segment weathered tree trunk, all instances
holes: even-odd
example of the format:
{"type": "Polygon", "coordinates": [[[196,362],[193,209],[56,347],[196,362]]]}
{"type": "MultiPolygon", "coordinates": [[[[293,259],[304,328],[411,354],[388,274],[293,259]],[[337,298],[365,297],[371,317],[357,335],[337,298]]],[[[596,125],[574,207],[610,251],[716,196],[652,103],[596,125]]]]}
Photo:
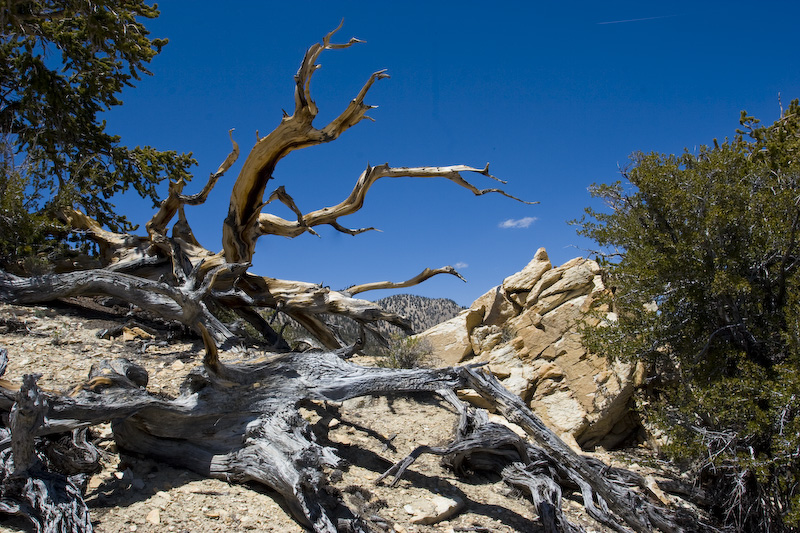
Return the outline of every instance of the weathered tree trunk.
{"type": "MultiPolygon", "coordinates": [[[[542,424],[540,420],[490,376],[470,367],[398,370],[363,367],[346,362],[336,352],[280,353],[258,363],[227,365],[221,362],[210,335],[202,329],[207,347],[203,370],[189,375],[178,398],[169,400],[152,395],[142,386],[148,381],[145,370],[125,359],[93,369],[88,379],[68,396],[38,393],[39,417],[47,416],[48,425],[34,424],[26,434],[41,437],[111,420],[117,446],[204,474],[236,482],[257,481],[281,493],[297,521],[318,532],[335,532],[345,521],[355,531],[368,531],[364,521],[347,509],[344,503],[324,491],[325,471],[341,464],[335,450],[318,443],[297,408],[305,401],[338,402],[354,397],[417,391],[438,391],[463,413],[454,443],[445,448],[424,447],[414,451],[409,458],[386,473],[400,475],[421,452],[446,455],[455,470],[476,469],[502,470],[508,482],[528,489],[542,519],[555,531],[575,531],[560,511],[561,484],[579,485],[588,511],[601,522],[620,531],[686,531],[676,512],[655,505],[626,487],[604,478],[597,466],[577,455],[542,424]],[[507,418],[523,427],[537,445],[532,446],[503,426],[488,423],[485,412],[464,406],[452,391],[470,387],[495,404],[507,418]]],[[[20,410],[20,393],[0,388],[0,411],[20,410]]],[[[22,451],[23,462],[31,454],[22,451]]]]}
{"type": "MultiPolygon", "coordinates": [[[[199,243],[185,219],[184,207],[202,204],[240,155],[239,147],[231,135],[232,151],[198,194],[184,195],[185,182],[170,183],[167,196],[146,226],[147,237],[110,232],[76,209],[65,209],[59,214],[63,222],[98,243],[105,272],[95,271],[76,278],[29,280],[29,292],[42,289],[43,295],[17,293],[18,302],[40,302],[66,294],[130,294],[131,303],[194,328],[196,320],[204,324],[219,344],[235,341],[233,333],[208,311],[224,307],[264,332],[272,345],[280,342],[254,315],[254,309],[280,310],[293,318],[329,349],[338,349],[344,344],[318,315],[341,314],[365,325],[384,320],[410,332],[409,322],[353,295],[370,290],[413,286],[439,273],[462,277],[451,267],[428,269],[408,281],[359,284],[340,292],[308,283],[276,279],[245,272],[253,257],[258,239],[269,234],[292,238],[308,232],[316,235],[315,227],[326,224],[345,234],[356,235],[376,228],[349,229],[341,225],[338,219],[361,210],[370,187],[380,178],[444,178],[479,195],[495,193],[519,200],[498,188],[478,189],[461,175],[472,172],[494,179],[487,169],[460,165],[441,167],[410,167],[370,166],[361,174],[349,196],[338,204],[303,214],[283,185],[266,195],[266,187],[281,159],[293,151],[332,141],[365,118],[371,107],[363,102],[374,82],[389,77],[384,71],[373,73],[356,96],[334,120],[319,129],[313,123],[319,111],[310,93],[310,83],[321,52],[349,47],[361,41],[354,39],[341,45],[330,42],[338,28],[308,50],[295,77],[295,109],[270,134],[259,138],[244,162],[232,190],[227,217],[223,222],[222,253],[213,253],[199,243]],[[272,201],[279,201],[296,213],[296,220],[287,220],[263,211],[272,201]],[[177,215],[170,237],[167,228],[177,215]],[[133,277],[111,276],[109,271],[133,277]],[[68,285],[83,285],[69,290],[68,285]],[[237,270],[227,265],[240,265],[237,270]]],[[[25,281],[16,278],[12,281],[20,287],[25,281]]]]}
{"type": "Polygon", "coordinates": [[[208,285],[196,290],[190,287],[175,287],[166,283],[102,269],[93,269],[39,277],[23,278],[0,271],[0,300],[24,304],[34,304],[48,302],[61,298],[76,296],[111,296],[119,298],[152,313],[181,323],[196,330],[199,323],[205,326],[211,333],[217,343],[226,344],[235,339],[235,335],[218,319],[211,314],[202,300],[208,290],[208,285]]]}
{"type": "Polygon", "coordinates": [[[0,272],[0,301],[31,304],[72,296],[113,296],[165,318],[182,323],[202,335],[207,348],[203,369],[189,376],[178,399],[167,399],[146,392],[147,373],[133,362],[121,360],[93,368],[87,381],[65,396],[36,390],[34,377],[26,377],[20,390],[0,379],[0,413],[13,415],[3,432],[0,512],[26,514],[42,530],[89,531],[91,526],[73,476],[93,466],[90,452],[80,467],[41,460],[56,434],[70,434],[75,449],[82,449],[81,429],[111,420],[117,445],[205,475],[238,482],[257,481],[281,493],[297,521],[318,532],[334,532],[340,527],[366,532],[368,525],[324,489],[325,471],[341,463],[333,449],[317,443],[297,408],[302,401],[336,402],[364,395],[419,391],[439,391],[462,411],[462,423],[453,443],[449,447],[421,449],[391,472],[399,475],[420,452],[444,454],[457,470],[467,463],[501,468],[509,482],[528,489],[547,529],[574,531],[560,510],[561,486],[566,482],[580,487],[588,512],[619,531],[683,530],[676,515],[602,475],[596,465],[581,458],[555,436],[520,402],[488,375],[473,368],[394,370],[362,367],[345,362],[340,356],[350,352],[319,315],[336,314],[354,319],[365,329],[382,320],[411,331],[408,321],[354,295],[379,288],[406,287],[443,273],[459,276],[454,268],[428,269],[408,281],[358,284],[339,292],[315,284],[281,280],[248,272],[258,238],[267,235],[295,237],[324,224],[352,236],[375,228],[347,229],[338,220],[361,209],[369,188],[380,178],[418,177],[447,179],[477,195],[495,193],[516,199],[498,188],[478,189],[461,175],[469,172],[494,179],[487,166],[405,167],[367,166],[347,198],[333,206],[303,214],[283,185],[264,198],[278,161],[295,150],[331,141],[368,116],[364,98],[375,81],[389,77],[384,71],[374,73],[340,115],[321,129],[312,125],[318,111],[310,93],[310,81],[322,51],[348,47],[360,41],[332,45],[333,31],[307,51],[295,79],[295,109],[274,131],[256,141],[234,183],[223,231],[222,253],[214,253],[200,244],[186,221],[185,207],[203,203],[239,155],[238,144],[197,195],[183,195],[184,182],[170,183],[169,194],[147,226],[147,236],[112,233],[75,209],[64,209],[60,219],[98,244],[103,267],[24,278],[0,272]],[[265,310],[285,313],[299,322],[330,351],[322,353],[278,353],[259,363],[225,365],[218,358],[217,347],[237,342],[230,318],[220,319],[222,309],[255,326],[271,345],[282,344],[260,313],[265,310]],[[460,404],[452,391],[472,387],[530,435],[536,448],[486,420],[485,416],[460,404]],[[296,220],[286,220],[263,211],[276,199],[296,213],[296,220]],[[66,508],[46,502],[67,501],[66,508]],[[177,215],[170,236],[167,228],[177,215]]]}

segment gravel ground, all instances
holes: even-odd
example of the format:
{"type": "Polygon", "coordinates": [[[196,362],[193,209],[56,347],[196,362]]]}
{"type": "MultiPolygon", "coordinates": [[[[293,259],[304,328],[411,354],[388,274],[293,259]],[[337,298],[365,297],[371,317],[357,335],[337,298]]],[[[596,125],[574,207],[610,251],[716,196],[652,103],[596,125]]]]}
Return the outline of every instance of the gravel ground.
{"type": "MultiPolygon", "coordinates": [[[[394,489],[374,482],[380,474],[421,444],[439,445],[449,441],[457,418],[454,409],[431,394],[409,397],[369,397],[353,399],[336,406],[311,405],[303,412],[321,441],[337,449],[340,456],[350,463],[341,476],[332,476],[331,490],[339,491],[351,507],[367,516],[376,515],[384,519],[387,532],[535,532],[542,529],[532,504],[493,475],[459,477],[442,467],[437,457],[421,456],[394,489]],[[429,525],[414,524],[408,506],[421,506],[439,495],[462,501],[464,510],[448,520],[429,525]]],[[[305,531],[285,512],[275,494],[260,486],[230,484],[138,456],[117,452],[108,425],[93,427],[93,435],[105,453],[102,472],[91,478],[86,496],[97,532],[243,532],[255,531],[292,533],[305,531]]],[[[126,317],[115,317],[62,305],[55,307],[27,307],[0,305],[0,346],[8,348],[9,364],[5,378],[18,383],[24,373],[41,373],[39,387],[63,391],[85,379],[93,363],[124,356],[144,366],[150,374],[149,391],[175,396],[183,379],[202,359],[202,343],[184,340],[162,341],[164,331],[157,331],[156,339],[147,338],[147,324],[140,331],[131,323],[127,335],[103,339],[97,333],[126,322],[126,317]]],[[[607,531],[586,515],[576,496],[565,494],[564,507],[571,519],[589,531],[607,531]]],[[[0,532],[20,531],[20,522],[0,517],[0,532]]],[[[599,458],[617,465],[629,463],[622,454],[600,453],[599,458]]]]}

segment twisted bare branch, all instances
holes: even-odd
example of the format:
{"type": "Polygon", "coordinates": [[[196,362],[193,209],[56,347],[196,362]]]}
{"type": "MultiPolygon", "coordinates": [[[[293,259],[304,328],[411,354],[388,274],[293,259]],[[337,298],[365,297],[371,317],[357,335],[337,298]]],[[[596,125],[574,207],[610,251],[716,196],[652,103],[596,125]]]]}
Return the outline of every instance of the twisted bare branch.
{"type": "Polygon", "coordinates": [[[289,221],[271,214],[263,213],[259,216],[257,230],[259,235],[278,235],[286,237],[296,237],[316,226],[327,224],[344,233],[356,234],[375,229],[376,228],[349,229],[342,227],[338,222],[338,218],[355,213],[362,208],[368,191],[375,182],[382,178],[443,178],[449,180],[479,196],[490,193],[496,193],[529,205],[539,203],[524,201],[497,188],[479,189],[460,175],[465,172],[474,172],[504,183],[489,173],[488,163],[483,169],[462,165],[439,167],[390,167],[387,163],[374,167],[370,166],[362,173],[349,196],[337,205],[320,209],[306,214],[296,221],[289,221]]]}
{"type": "Polygon", "coordinates": [[[258,230],[259,216],[264,205],[263,198],[267,182],[271,179],[276,165],[284,157],[295,150],[335,140],[345,131],[367,117],[366,112],[373,107],[364,103],[364,98],[375,81],[388,77],[384,70],[373,73],[356,96],[339,116],[321,129],[315,128],[312,124],[319,110],[311,97],[310,86],[311,77],[318,67],[317,58],[325,50],[346,48],[362,41],[354,38],[343,44],[333,44],[329,41],[342,25],[323,37],[323,41],[309,48],[295,77],[295,110],[293,115],[284,117],[279,125],[268,135],[259,139],[246,159],[232,191],[228,216],[223,226],[223,249],[227,260],[233,262],[249,262],[255,250],[255,242],[262,233],[258,230]]]}
{"type": "Polygon", "coordinates": [[[372,290],[404,288],[417,285],[436,275],[443,274],[449,274],[457,277],[466,283],[466,279],[461,276],[453,266],[446,266],[441,268],[433,269],[427,268],[416,276],[408,280],[401,282],[393,282],[387,281],[367,283],[353,286],[343,291],[348,294],[353,295],[372,290]]]}
{"type": "Polygon", "coordinates": [[[182,194],[185,183],[183,179],[170,183],[167,198],[162,201],[158,211],[146,225],[147,231],[153,241],[162,240],[157,237],[163,238],[166,231],[166,226],[180,209],[182,216],[182,209],[184,205],[199,205],[204,203],[216,183],[235,162],[238,158],[240,151],[238,144],[234,141],[231,128],[229,135],[232,145],[232,149],[217,171],[211,174],[206,184],[200,192],[194,195],[187,196],[182,194]]]}

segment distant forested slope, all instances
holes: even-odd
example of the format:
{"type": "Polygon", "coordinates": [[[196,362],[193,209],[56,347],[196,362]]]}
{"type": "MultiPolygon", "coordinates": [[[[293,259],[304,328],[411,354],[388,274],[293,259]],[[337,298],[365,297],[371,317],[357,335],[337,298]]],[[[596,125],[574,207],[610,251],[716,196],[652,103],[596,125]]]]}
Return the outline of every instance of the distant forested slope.
{"type": "MultiPolygon", "coordinates": [[[[383,309],[403,316],[410,320],[414,332],[418,333],[447,320],[455,316],[465,309],[452,300],[441,298],[436,299],[410,294],[397,294],[376,301],[383,309]]],[[[324,315],[324,319],[334,328],[339,336],[347,343],[352,343],[358,338],[359,328],[355,322],[344,317],[332,315],[324,315]]],[[[402,330],[387,323],[378,323],[378,328],[384,336],[388,338],[397,335],[403,335],[402,330]]],[[[373,354],[378,347],[375,343],[373,336],[369,334],[364,352],[373,354]]]]}
{"type": "Polygon", "coordinates": [[[420,332],[456,316],[463,308],[452,300],[441,298],[435,299],[409,294],[397,294],[378,300],[376,303],[388,311],[402,315],[410,320],[416,333],[420,332]]]}

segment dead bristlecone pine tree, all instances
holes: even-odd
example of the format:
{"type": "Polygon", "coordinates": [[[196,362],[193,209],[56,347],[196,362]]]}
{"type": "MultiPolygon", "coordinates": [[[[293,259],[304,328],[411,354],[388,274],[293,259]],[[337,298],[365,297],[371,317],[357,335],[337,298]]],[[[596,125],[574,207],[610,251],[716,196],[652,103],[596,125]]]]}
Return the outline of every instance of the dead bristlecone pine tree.
{"type": "Polygon", "coordinates": [[[494,179],[488,167],[452,166],[393,167],[388,164],[365,167],[349,196],[336,204],[303,214],[283,186],[267,190],[279,161],[295,150],[333,141],[367,117],[366,95],[374,83],[389,77],[385,71],[375,72],[335,119],[321,127],[314,124],[318,111],[309,88],[322,53],[347,48],[360,42],[332,43],[336,29],[307,50],[295,77],[294,108],[272,132],[257,139],[234,182],[227,213],[220,213],[223,237],[222,252],[211,252],[194,236],[183,211],[204,202],[240,154],[235,140],[230,154],[199,192],[186,195],[183,181],[174,182],[141,236],[111,232],[77,209],[63,209],[61,221],[98,245],[101,267],[26,278],[0,271],[0,300],[16,304],[39,304],[69,297],[102,297],[125,301],[150,314],[181,323],[204,339],[205,355],[201,370],[191,374],[174,400],[147,391],[147,372],[133,361],[118,360],[95,365],[84,383],[70,384],[68,395],[38,389],[34,373],[20,385],[0,380],[0,410],[3,414],[0,512],[26,516],[41,531],[88,531],[92,529],[78,480],[95,467],[100,456],[85,436],[86,427],[110,421],[117,447],[229,482],[258,482],[277,492],[296,521],[316,532],[379,530],[374,517],[357,515],[338,494],[325,490],[327,471],[342,464],[335,449],[318,443],[299,411],[300,404],[338,402],[359,396],[428,391],[439,393],[462,414],[451,444],[418,450],[387,473],[397,479],[420,453],[441,454],[459,472],[492,469],[530,497],[546,531],[579,531],[561,512],[561,489],[578,490],[588,514],[615,531],[692,531],[704,527],[685,512],[667,508],[628,476],[577,454],[542,423],[519,398],[507,392],[492,376],[473,366],[426,369],[367,368],[346,361],[360,346],[345,346],[321,317],[338,314],[358,322],[366,334],[383,321],[411,333],[409,321],[355,296],[368,290],[409,287],[441,273],[459,276],[453,267],[426,269],[408,281],[359,284],[338,292],[316,284],[278,279],[249,271],[257,242],[264,236],[296,237],[325,224],[352,236],[374,228],[345,228],[339,219],[359,210],[371,186],[382,177],[444,178],[479,195],[494,193],[518,200],[498,188],[476,188],[466,176],[494,179]],[[276,312],[292,317],[324,350],[292,352],[265,317],[276,312]],[[225,363],[227,349],[239,344],[243,329],[259,334],[275,353],[255,363],[225,363]],[[470,388],[486,399],[496,411],[524,429],[527,439],[489,421],[485,412],[463,405],[453,391],[470,388]],[[296,219],[284,219],[265,211],[276,200],[296,213],[296,219]],[[51,461],[56,446],[64,460],[51,461]],[[73,451],[63,452],[68,440],[73,451]]]}

